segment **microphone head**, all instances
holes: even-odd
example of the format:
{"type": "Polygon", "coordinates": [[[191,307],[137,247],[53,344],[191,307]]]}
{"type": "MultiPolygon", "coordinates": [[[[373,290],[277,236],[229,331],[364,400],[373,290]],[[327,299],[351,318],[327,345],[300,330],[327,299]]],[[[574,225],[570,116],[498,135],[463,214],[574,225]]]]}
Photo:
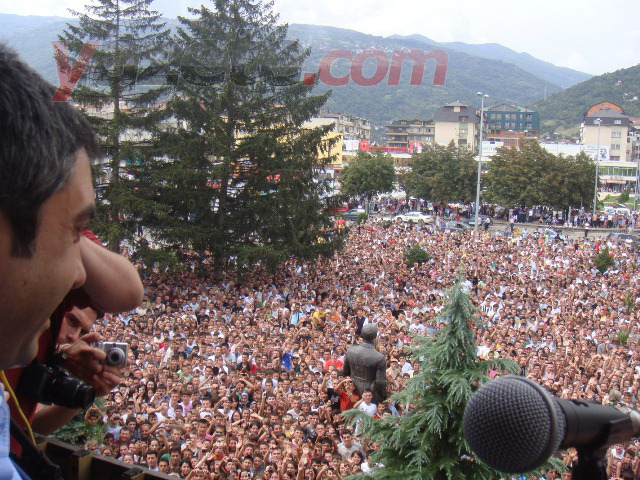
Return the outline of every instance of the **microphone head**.
{"type": "Polygon", "coordinates": [[[565,435],[566,419],[559,405],[548,392],[536,383],[523,377],[515,376],[505,376],[484,385],[473,394],[466,407],[463,420],[464,435],[472,451],[483,461],[497,470],[508,473],[522,473],[535,469],[546,461],[554,451],[558,449],[565,435]]]}

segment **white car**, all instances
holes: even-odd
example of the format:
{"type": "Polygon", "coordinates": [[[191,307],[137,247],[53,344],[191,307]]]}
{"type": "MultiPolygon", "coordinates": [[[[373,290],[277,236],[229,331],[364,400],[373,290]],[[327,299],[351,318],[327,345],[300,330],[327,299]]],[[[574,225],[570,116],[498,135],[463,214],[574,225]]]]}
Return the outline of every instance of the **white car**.
{"type": "Polygon", "coordinates": [[[396,216],[395,219],[397,221],[407,222],[412,221],[415,223],[433,223],[433,216],[422,212],[412,211],[414,212],[410,212],[396,216]]]}
{"type": "Polygon", "coordinates": [[[617,207],[615,208],[614,209],[615,213],[623,215],[629,215],[631,214],[631,210],[629,208],[625,207],[617,207]]]}

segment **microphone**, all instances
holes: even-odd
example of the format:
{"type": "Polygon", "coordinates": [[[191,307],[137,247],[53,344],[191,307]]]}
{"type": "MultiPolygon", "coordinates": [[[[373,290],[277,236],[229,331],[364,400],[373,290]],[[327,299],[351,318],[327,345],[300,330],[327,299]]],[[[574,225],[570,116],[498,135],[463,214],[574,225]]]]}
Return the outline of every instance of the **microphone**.
{"type": "Polygon", "coordinates": [[[630,409],[605,406],[589,401],[565,400],[553,397],[537,383],[523,377],[509,375],[490,382],[479,388],[470,399],[464,412],[463,427],[465,437],[472,451],[482,460],[496,470],[508,473],[523,473],[534,469],[541,465],[557,450],[572,447],[582,450],[596,451],[626,440],[640,432],[640,414],[630,409]]]}

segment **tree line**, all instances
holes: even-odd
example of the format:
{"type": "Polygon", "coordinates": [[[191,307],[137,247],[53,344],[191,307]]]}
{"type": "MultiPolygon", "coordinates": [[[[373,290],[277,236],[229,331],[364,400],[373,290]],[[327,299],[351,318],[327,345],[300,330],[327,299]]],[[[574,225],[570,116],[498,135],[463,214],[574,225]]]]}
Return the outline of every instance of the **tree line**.
{"type": "MultiPolygon", "coordinates": [[[[546,206],[558,210],[566,210],[570,207],[590,209],[592,204],[595,178],[595,164],[585,153],[574,156],[557,156],[542,148],[536,140],[528,140],[519,148],[501,146],[488,162],[483,162],[483,173],[481,182],[482,202],[517,207],[546,206]]],[[[390,192],[394,181],[410,196],[426,199],[435,203],[472,203],[476,197],[478,163],[472,152],[465,148],[457,148],[452,141],[448,146],[434,145],[425,145],[422,152],[413,154],[410,168],[403,172],[396,174],[393,169],[393,160],[391,156],[382,152],[360,153],[353,162],[342,171],[342,186],[344,194],[360,196],[390,192]]]]}

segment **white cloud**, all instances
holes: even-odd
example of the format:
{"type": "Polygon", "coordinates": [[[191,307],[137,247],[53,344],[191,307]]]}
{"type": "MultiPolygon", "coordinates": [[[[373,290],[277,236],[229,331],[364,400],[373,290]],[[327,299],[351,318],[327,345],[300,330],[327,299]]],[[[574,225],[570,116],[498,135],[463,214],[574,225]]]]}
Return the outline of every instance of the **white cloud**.
{"type": "Polygon", "coordinates": [[[582,54],[577,53],[573,53],[569,55],[558,63],[566,67],[581,71],[586,71],[589,67],[588,63],[585,59],[582,54]]]}
{"type": "Polygon", "coordinates": [[[0,0],[0,13],[5,13],[21,15],[57,16],[66,17],[70,17],[69,8],[76,10],[82,8],[83,3],[76,0],[42,0],[35,2],[17,2],[13,0],[0,0]]]}

